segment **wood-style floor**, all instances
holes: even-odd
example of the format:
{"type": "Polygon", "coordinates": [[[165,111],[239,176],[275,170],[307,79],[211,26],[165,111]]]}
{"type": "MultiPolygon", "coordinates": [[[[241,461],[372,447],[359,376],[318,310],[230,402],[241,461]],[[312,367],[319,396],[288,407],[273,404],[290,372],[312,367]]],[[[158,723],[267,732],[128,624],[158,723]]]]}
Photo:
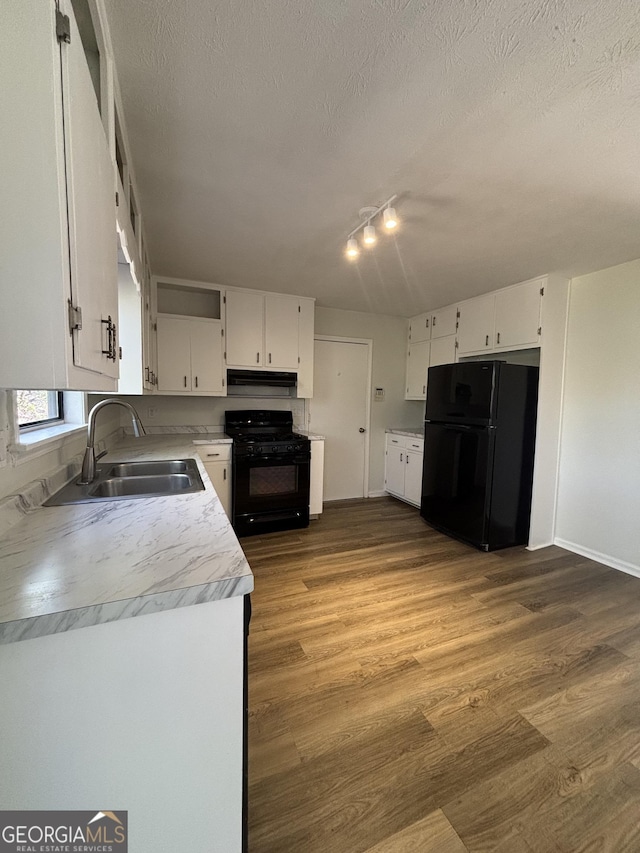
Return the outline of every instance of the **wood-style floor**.
{"type": "Polygon", "coordinates": [[[640,580],[554,547],[531,553],[519,547],[486,555],[431,530],[414,509],[390,498],[331,504],[309,529],[244,539],[242,544],[256,577],[250,638],[249,853],[463,853],[467,851],[528,852],[640,851],[640,580]]]}

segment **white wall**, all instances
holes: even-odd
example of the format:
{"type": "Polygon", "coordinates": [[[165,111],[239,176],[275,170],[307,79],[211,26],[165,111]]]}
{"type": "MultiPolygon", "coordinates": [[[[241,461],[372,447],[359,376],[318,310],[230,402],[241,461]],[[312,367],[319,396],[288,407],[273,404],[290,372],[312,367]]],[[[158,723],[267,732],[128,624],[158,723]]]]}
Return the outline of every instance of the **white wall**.
{"type": "Polygon", "coordinates": [[[640,576],[640,259],[574,279],[571,283],[555,543],[640,576]]]}
{"type": "MultiPolygon", "coordinates": [[[[424,402],[404,400],[406,348],[406,320],[396,317],[326,308],[316,306],[315,319],[315,334],[320,335],[333,335],[373,340],[372,375],[372,394],[375,387],[383,387],[385,391],[385,401],[376,403],[372,395],[370,436],[370,467],[369,494],[381,493],[384,489],[384,428],[405,427],[422,427],[424,412],[424,402]]],[[[312,399],[308,404],[312,411],[313,403],[312,399]]],[[[326,452],[330,452],[330,448],[325,448],[326,452]]]]}

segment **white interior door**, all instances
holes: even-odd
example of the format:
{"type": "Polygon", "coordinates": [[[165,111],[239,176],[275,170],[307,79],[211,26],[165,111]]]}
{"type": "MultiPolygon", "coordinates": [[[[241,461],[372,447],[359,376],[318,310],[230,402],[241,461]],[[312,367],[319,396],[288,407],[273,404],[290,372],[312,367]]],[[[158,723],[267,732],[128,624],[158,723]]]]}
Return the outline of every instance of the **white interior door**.
{"type": "Polygon", "coordinates": [[[314,364],[314,396],[310,403],[310,426],[312,431],[325,436],[324,486],[324,501],[364,497],[368,490],[368,446],[370,383],[370,343],[320,338],[315,340],[314,364]]]}

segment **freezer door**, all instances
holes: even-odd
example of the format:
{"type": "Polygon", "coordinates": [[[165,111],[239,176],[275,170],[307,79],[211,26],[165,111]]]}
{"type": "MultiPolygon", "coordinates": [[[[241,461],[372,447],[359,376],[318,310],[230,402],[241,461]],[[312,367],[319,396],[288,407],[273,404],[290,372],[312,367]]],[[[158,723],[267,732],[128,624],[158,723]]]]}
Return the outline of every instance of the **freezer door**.
{"type": "Polygon", "coordinates": [[[423,480],[421,506],[421,515],[432,526],[481,548],[488,547],[488,518],[490,502],[490,474],[493,463],[494,441],[494,430],[490,428],[425,423],[425,427],[423,480]]]}

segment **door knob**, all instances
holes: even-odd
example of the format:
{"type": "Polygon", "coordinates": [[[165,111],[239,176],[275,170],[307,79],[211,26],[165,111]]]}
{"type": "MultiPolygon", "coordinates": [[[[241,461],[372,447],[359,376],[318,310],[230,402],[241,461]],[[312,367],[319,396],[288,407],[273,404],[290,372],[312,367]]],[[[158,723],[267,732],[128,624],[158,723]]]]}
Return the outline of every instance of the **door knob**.
{"type": "Polygon", "coordinates": [[[361,428],[363,427],[359,428],[359,432],[361,433],[365,433],[366,432],[365,428],[361,428]]]}

